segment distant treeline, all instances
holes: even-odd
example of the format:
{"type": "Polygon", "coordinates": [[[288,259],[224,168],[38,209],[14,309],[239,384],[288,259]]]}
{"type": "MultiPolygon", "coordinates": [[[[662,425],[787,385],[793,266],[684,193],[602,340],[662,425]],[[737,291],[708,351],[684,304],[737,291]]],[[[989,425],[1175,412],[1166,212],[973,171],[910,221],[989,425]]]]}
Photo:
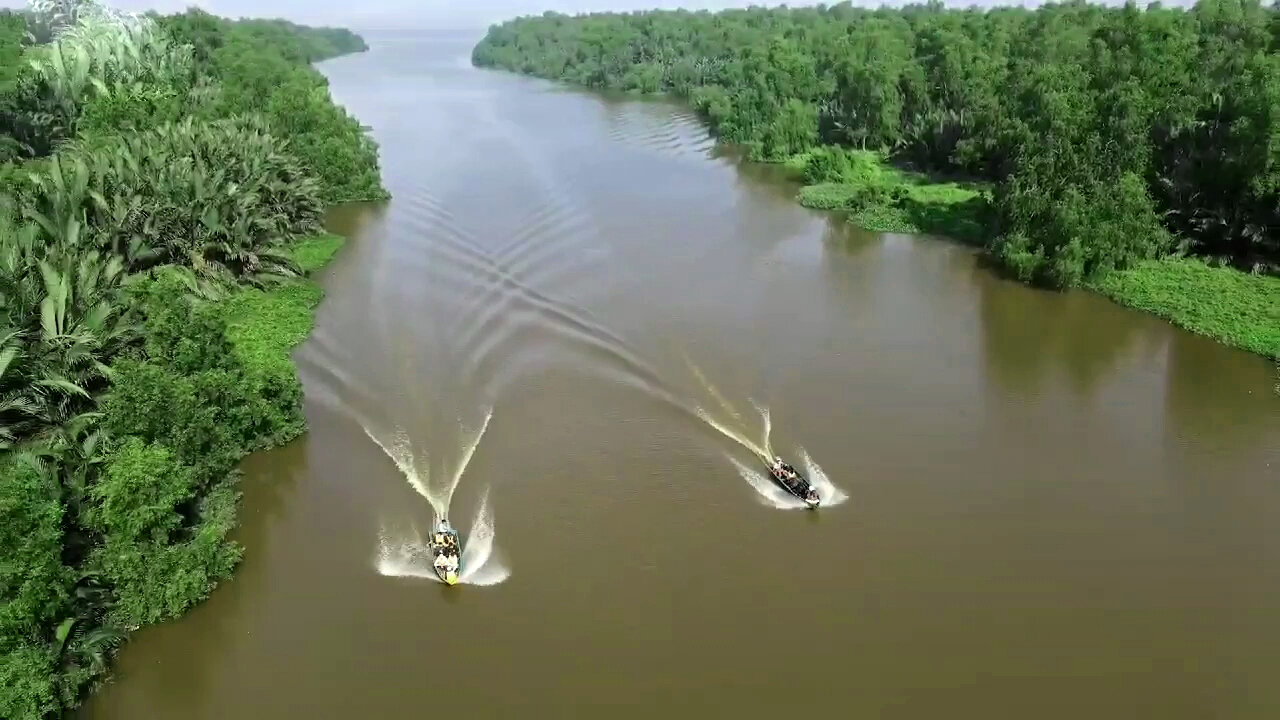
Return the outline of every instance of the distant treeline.
{"type": "Polygon", "coordinates": [[[1275,273],[1280,266],[1280,36],[1280,13],[1253,0],[1204,0],[1188,10],[1151,6],[1110,8],[1073,1],[1034,9],[948,10],[940,3],[868,10],[842,3],[831,7],[730,10],[721,12],[661,11],[569,17],[552,12],[495,25],[473,52],[473,62],[597,88],[669,93],[692,102],[722,139],[747,146],[755,160],[782,160],[824,145],[883,151],[897,163],[932,173],[993,182],[995,216],[988,243],[992,253],[1021,278],[1060,287],[1083,284],[1146,259],[1184,252],[1252,271],[1275,273]]]}
{"type": "MultiPolygon", "coordinates": [[[[369,48],[362,37],[345,28],[315,27],[300,25],[281,19],[243,19],[232,21],[217,18],[217,22],[233,22],[242,38],[252,41],[261,46],[273,46],[280,56],[292,62],[313,63],[343,55],[365,51],[369,48]]],[[[198,56],[219,48],[220,33],[194,33],[188,37],[176,37],[181,41],[190,43],[198,56]]],[[[150,12],[148,15],[164,23],[164,17],[150,12]]]]}

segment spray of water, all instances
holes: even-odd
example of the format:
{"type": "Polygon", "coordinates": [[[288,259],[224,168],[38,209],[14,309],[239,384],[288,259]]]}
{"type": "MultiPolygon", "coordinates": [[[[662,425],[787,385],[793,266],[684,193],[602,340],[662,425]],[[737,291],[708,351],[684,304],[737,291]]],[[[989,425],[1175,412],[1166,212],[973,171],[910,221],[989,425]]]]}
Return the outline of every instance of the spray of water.
{"type": "Polygon", "coordinates": [[[369,438],[375,442],[393,462],[413,488],[431,503],[438,515],[441,511],[432,496],[428,482],[429,472],[426,452],[415,453],[411,440],[403,430],[397,428],[385,442],[362,421],[361,427],[369,438]],[[421,463],[417,460],[421,457],[421,463]]]}
{"type": "MultiPolygon", "coordinates": [[[[804,502],[778,485],[772,478],[763,471],[743,464],[730,455],[726,455],[740,475],[757,493],[761,502],[767,506],[779,509],[802,509],[808,507],[804,502]]],[[[821,498],[822,507],[832,507],[845,503],[849,498],[848,494],[834,484],[819,465],[812,459],[804,449],[799,449],[804,469],[804,474],[821,498]]]]}
{"type": "Polygon", "coordinates": [[[495,526],[492,513],[488,501],[487,489],[482,497],[478,511],[469,533],[462,553],[460,583],[482,586],[496,585],[506,580],[510,575],[510,569],[497,554],[495,544],[495,526]]]}
{"type": "Polygon", "coordinates": [[[848,494],[838,487],[834,485],[823,469],[811,457],[802,446],[799,450],[805,470],[805,474],[810,483],[817,491],[821,500],[822,506],[827,507],[837,506],[846,502],[849,498],[848,494]]]}
{"type": "MultiPolygon", "coordinates": [[[[465,448],[456,469],[448,477],[447,485],[438,492],[430,486],[426,451],[416,451],[406,432],[399,428],[384,439],[362,420],[361,427],[395,464],[412,488],[428,501],[433,511],[433,526],[448,515],[453,496],[491,420],[494,411],[491,407],[486,413],[479,430],[465,448]]],[[[510,570],[495,554],[495,527],[486,489],[468,535],[463,542],[460,583],[484,586],[502,583],[510,574],[510,570]]],[[[432,566],[432,556],[429,544],[419,529],[396,532],[384,528],[379,537],[376,565],[378,572],[385,576],[439,579],[432,566]]]]}
{"type": "Polygon", "coordinates": [[[394,463],[414,490],[427,499],[437,517],[447,517],[453,495],[485,432],[493,415],[493,408],[487,411],[479,431],[464,449],[463,455],[456,469],[449,477],[447,486],[437,493],[429,483],[429,468],[426,450],[416,450],[406,432],[398,427],[387,439],[380,438],[363,420],[360,425],[368,437],[375,442],[394,463]]]}
{"type": "Polygon", "coordinates": [[[714,417],[702,406],[695,406],[696,415],[714,429],[748,449],[767,463],[773,456],[770,440],[771,428],[771,418],[768,410],[752,400],[752,403],[761,416],[763,423],[762,441],[758,443],[748,438],[743,427],[745,423],[740,412],[730,403],[706,377],[698,367],[685,354],[684,359],[700,383],[716,402],[736,423],[737,427],[730,427],[729,422],[723,422],[714,417]]]}
{"type": "MultiPolygon", "coordinates": [[[[750,400],[762,420],[762,437],[758,444],[746,436],[745,430],[738,429],[718,420],[700,406],[696,408],[697,415],[710,426],[751,451],[765,463],[769,463],[775,455],[771,442],[772,421],[770,411],[755,401],[750,400]]],[[[737,471],[759,495],[760,499],[765,505],[779,509],[796,509],[808,507],[804,502],[781,487],[766,473],[743,464],[731,456],[727,456],[737,471]]],[[[799,448],[805,476],[816,490],[824,507],[839,505],[848,500],[848,494],[833,484],[826,473],[809,455],[803,448],[799,448]]],[[[685,360],[703,386],[722,408],[737,421],[740,429],[744,424],[742,416],[723,396],[686,355],[685,360]]]]}
{"type": "Polygon", "coordinates": [[[807,507],[803,501],[785,490],[761,471],[743,464],[730,455],[726,455],[740,475],[757,493],[760,500],[764,505],[778,509],[802,509],[807,507]]]}
{"type": "Polygon", "coordinates": [[[433,569],[428,545],[417,528],[408,533],[392,531],[385,528],[380,535],[376,567],[380,575],[391,577],[409,577],[439,580],[433,569]]]}
{"type": "Polygon", "coordinates": [[[768,409],[763,407],[752,400],[751,402],[761,416],[763,427],[762,443],[766,458],[769,459],[773,458],[775,454],[771,442],[771,434],[772,426],[770,413],[768,409]]]}
{"type": "Polygon", "coordinates": [[[480,442],[488,426],[493,414],[492,406],[486,413],[483,421],[479,430],[466,448],[459,464],[452,475],[444,495],[443,512],[437,508],[437,514],[443,517],[447,517],[447,511],[454,493],[480,442]]]}
{"type": "Polygon", "coordinates": [[[741,415],[715,387],[705,376],[694,362],[685,354],[684,359],[698,380],[724,410],[732,417],[736,420],[741,423],[742,419],[741,415]]]}
{"type": "MultiPolygon", "coordinates": [[[[495,525],[486,490],[482,496],[478,511],[463,545],[459,582],[467,585],[488,586],[500,584],[510,576],[511,571],[501,559],[495,545],[495,525]]],[[[375,567],[382,576],[416,578],[440,582],[432,566],[432,558],[429,543],[417,527],[408,532],[388,530],[385,526],[380,535],[375,567]]]]}
{"type": "Polygon", "coordinates": [[[696,411],[699,418],[713,428],[751,451],[764,461],[771,457],[766,447],[752,441],[743,434],[718,421],[702,408],[698,407],[696,411]]]}

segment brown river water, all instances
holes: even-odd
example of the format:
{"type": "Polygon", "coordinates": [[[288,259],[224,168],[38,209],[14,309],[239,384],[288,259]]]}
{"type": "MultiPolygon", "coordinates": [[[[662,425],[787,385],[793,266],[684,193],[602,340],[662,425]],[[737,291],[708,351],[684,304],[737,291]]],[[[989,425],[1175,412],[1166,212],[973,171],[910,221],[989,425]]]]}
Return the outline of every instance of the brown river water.
{"type": "Polygon", "coordinates": [[[297,352],[311,432],[294,445],[247,459],[240,539],[248,551],[239,573],[183,619],[138,632],[120,656],[113,681],[86,704],[81,717],[209,719],[495,717],[760,718],[801,710],[854,719],[1280,718],[1280,403],[1275,366],[1086,293],[1046,294],[997,277],[970,248],[938,239],[866,233],[794,203],[795,188],[770,168],[742,165],[718,152],[692,113],[671,103],[608,98],[469,65],[473,35],[369,34],[372,51],[322,64],[335,97],[374,130],[392,202],[335,211],[330,225],[351,241],[320,278],[328,292],[313,335],[297,352]],[[795,509],[759,475],[767,411],[772,449],[819,479],[828,504],[817,512],[795,509]],[[418,539],[429,527],[435,502],[464,536],[464,583],[450,588],[430,578],[418,539]]]}

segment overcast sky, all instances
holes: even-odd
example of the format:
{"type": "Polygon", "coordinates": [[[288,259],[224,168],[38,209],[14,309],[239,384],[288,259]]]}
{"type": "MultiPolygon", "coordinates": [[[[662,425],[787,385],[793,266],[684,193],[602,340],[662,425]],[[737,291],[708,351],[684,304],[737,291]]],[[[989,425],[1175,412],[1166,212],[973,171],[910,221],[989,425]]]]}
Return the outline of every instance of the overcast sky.
{"type": "MultiPolygon", "coordinates": [[[[154,9],[164,13],[176,12],[194,4],[214,14],[229,17],[282,17],[302,23],[339,25],[358,29],[381,28],[483,28],[492,23],[520,15],[536,14],[549,10],[571,13],[599,10],[627,10],[657,8],[717,9],[753,5],[778,6],[779,0],[608,0],[107,0],[106,4],[121,9],[135,11],[154,9]]],[[[961,5],[1023,4],[1031,6],[1039,4],[1033,0],[948,0],[948,4],[961,5]]],[[[0,0],[2,7],[20,7],[26,4],[24,0],[0,0]]],[[[854,4],[873,6],[883,4],[878,0],[854,0],[854,4]]],[[[1189,0],[1165,1],[1166,6],[1186,4],[1189,0]]],[[[803,1],[787,3],[792,6],[817,4],[803,1]]],[[[900,4],[899,0],[886,4],[900,4]]]]}

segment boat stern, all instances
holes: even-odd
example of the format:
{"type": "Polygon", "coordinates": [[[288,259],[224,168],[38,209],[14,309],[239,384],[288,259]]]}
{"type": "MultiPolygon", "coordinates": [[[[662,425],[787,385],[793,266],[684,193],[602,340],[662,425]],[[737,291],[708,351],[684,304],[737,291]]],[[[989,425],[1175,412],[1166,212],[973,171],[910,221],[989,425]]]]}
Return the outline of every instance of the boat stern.
{"type": "Polygon", "coordinates": [[[459,581],[459,557],[455,554],[442,552],[435,555],[433,565],[436,573],[441,580],[447,585],[456,585],[459,581]]]}

